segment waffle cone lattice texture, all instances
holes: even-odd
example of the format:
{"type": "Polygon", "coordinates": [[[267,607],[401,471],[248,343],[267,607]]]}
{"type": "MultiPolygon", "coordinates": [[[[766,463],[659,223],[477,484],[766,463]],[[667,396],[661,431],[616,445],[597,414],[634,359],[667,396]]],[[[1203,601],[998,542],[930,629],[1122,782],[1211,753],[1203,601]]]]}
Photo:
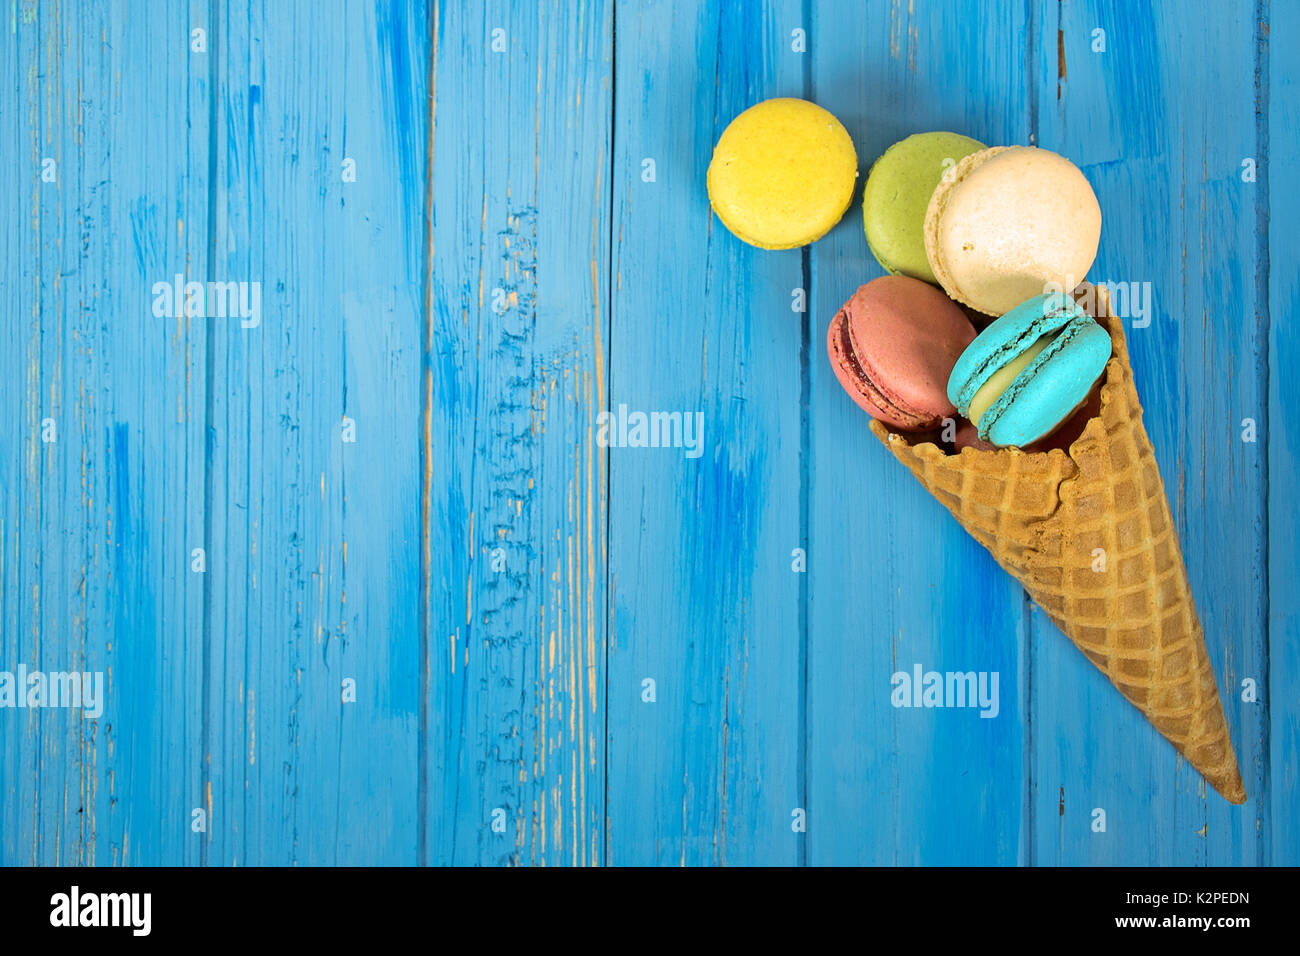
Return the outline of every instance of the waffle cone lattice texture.
{"type": "Polygon", "coordinates": [[[1228,801],[1242,804],[1246,797],[1186,573],[1177,534],[1152,447],[1144,427],[1121,322],[1110,315],[1104,289],[1096,293],[1098,319],[1112,335],[1113,349],[1101,391],[1101,408],[1066,452],[1028,453],[1017,449],[944,451],[936,445],[871,422],[872,432],[1000,563],[1070,639],[1228,801]]]}

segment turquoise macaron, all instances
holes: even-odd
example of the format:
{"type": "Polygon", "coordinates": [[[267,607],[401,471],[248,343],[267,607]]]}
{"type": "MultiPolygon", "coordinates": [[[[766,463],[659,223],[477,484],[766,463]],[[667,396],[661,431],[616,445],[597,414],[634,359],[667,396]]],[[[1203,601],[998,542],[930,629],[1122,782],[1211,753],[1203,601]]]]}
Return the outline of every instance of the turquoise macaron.
{"type": "Polygon", "coordinates": [[[1022,303],[991,323],[960,355],[948,380],[947,395],[954,406],[976,426],[978,437],[999,447],[1025,447],[1053,433],[1085,402],[1112,354],[1111,336],[1068,295],[1057,293],[1037,296],[1022,303]]]}

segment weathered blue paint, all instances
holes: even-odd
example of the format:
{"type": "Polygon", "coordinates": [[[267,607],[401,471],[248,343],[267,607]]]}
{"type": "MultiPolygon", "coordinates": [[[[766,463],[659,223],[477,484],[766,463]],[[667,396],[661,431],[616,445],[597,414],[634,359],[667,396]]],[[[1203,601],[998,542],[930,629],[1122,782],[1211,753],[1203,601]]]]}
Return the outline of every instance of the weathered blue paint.
{"type": "Polygon", "coordinates": [[[801,574],[792,571],[797,549],[807,547],[801,529],[801,322],[794,293],[805,286],[801,251],[763,252],[740,243],[711,215],[704,181],[714,142],[734,116],[760,98],[806,95],[805,57],[790,51],[790,32],[803,22],[798,3],[681,6],[669,2],[618,7],[614,193],[614,291],[610,398],[632,411],[703,412],[704,454],[693,459],[681,448],[610,449],[609,833],[610,864],[795,864],[803,838],[792,831],[793,813],[803,807],[800,755],[801,574]]]}
{"type": "Polygon", "coordinates": [[[430,420],[424,454],[429,471],[427,670],[425,681],[427,772],[422,787],[427,826],[422,863],[593,864],[603,860],[606,603],[606,452],[596,444],[596,416],[608,401],[610,124],[612,113],[612,8],[602,2],[579,6],[443,4],[437,12],[429,324],[431,391],[424,398],[430,420]]]}
{"type": "Polygon", "coordinates": [[[0,864],[362,864],[1298,863],[1297,747],[1296,459],[1285,411],[1297,404],[1288,322],[1297,312],[1295,64],[1272,54],[1300,36],[1300,16],[1285,4],[826,3],[443,2],[166,4],[128,12],[106,3],[16,3],[0,39],[0,165],[12,178],[0,227],[0,410],[0,669],[104,670],[109,694],[99,721],[58,710],[0,710],[0,864]],[[716,136],[747,105],[774,95],[809,96],[843,119],[859,149],[860,179],[885,146],[913,131],[950,128],[992,143],[1040,143],[1078,161],[1102,199],[1104,240],[1092,278],[1151,282],[1152,324],[1129,331],[1134,364],[1251,800],[1233,809],[1212,793],[877,442],[829,373],[823,339],[834,309],[880,269],[865,248],[858,207],[810,249],[766,253],[738,243],[709,212],[703,178],[716,136]],[[891,707],[889,676],[914,665],[999,673],[999,715],[891,707]],[[153,315],[153,285],[182,280],[261,282],[261,322],[153,315]],[[599,413],[701,412],[703,451],[601,447],[599,413]]]}
{"type": "Polygon", "coordinates": [[[1300,384],[1294,370],[1300,366],[1300,344],[1294,336],[1295,317],[1300,314],[1300,241],[1294,225],[1300,221],[1300,191],[1293,186],[1300,174],[1300,115],[1294,107],[1300,95],[1300,66],[1293,58],[1271,55],[1300,34],[1300,8],[1279,4],[1255,24],[1257,53],[1255,103],[1261,125],[1256,137],[1257,182],[1267,189],[1255,197],[1259,230],[1253,237],[1256,253],[1256,322],[1267,348],[1255,371],[1261,409],[1267,402],[1267,509],[1264,539],[1256,541],[1266,560],[1265,594],[1268,682],[1264,689],[1271,719],[1261,728],[1267,746],[1255,756],[1270,803],[1260,842],[1262,859],[1275,865],[1300,865],[1300,820],[1294,810],[1300,803],[1300,642],[1300,603],[1293,573],[1300,559],[1300,512],[1295,503],[1300,481],[1300,447],[1290,421],[1300,403],[1300,384]]]}

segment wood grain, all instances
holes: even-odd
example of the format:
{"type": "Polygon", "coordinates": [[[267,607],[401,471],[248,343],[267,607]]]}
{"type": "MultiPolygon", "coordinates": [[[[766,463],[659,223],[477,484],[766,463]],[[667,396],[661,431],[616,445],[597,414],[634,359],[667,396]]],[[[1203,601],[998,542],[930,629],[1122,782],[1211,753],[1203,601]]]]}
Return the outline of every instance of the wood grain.
{"type": "MultiPolygon", "coordinates": [[[[811,799],[810,863],[1027,863],[1024,668],[1025,604],[1023,592],[870,435],[865,417],[839,387],[826,357],[825,338],[830,318],[859,285],[883,273],[864,242],[859,201],[849,214],[812,252],[814,303],[810,318],[811,554],[809,593],[809,784],[811,799]],[[980,718],[977,711],[898,708],[891,705],[891,676],[920,664],[924,670],[998,673],[1000,710],[995,718],[980,718]]],[[[890,144],[914,132],[951,129],[990,144],[1026,142],[1031,130],[1024,51],[1029,30],[1022,5],[989,2],[978,9],[877,3],[814,18],[813,96],[854,130],[863,180],[871,164],[890,144]]]]}
{"type": "Polygon", "coordinates": [[[448,3],[437,10],[430,252],[425,450],[431,504],[423,531],[430,560],[426,584],[428,669],[423,684],[427,773],[422,795],[427,831],[421,863],[596,864],[604,858],[606,456],[596,443],[596,416],[606,402],[609,329],[609,225],[612,7],[586,3],[575,15],[562,5],[495,4],[476,10],[448,3]]]}
{"type": "Polygon", "coordinates": [[[1296,222],[1296,68],[1288,55],[1300,30],[1294,6],[1267,2],[822,2],[377,2],[85,3],[16,1],[0,27],[0,167],[10,174],[0,241],[0,669],[103,670],[107,705],[97,721],[67,710],[0,709],[0,864],[201,865],[1296,864],[1300,657],[1295,592],[1297,451],[1285,417],[1295,405],[1296,222]],[[829,371],[823,336],[838,305],[879,270],[861,234],[860,183],[888,144],[929,128],[1056,149],[1080,164],[1103,204],[1103,243],[1092,278],[1151,283],[1151,324],[1129,328],[1135,370],[1251,800],[1241,809],[1223,804],[872,437],[829,371]],[[709,211],[704,178],[714,142],[736,113],[772,95],[813,98],[845,122],[859,151],[859,193],[842,223],[808,249],[766,253],[737,241],[709,211]],[[890,675],[915,665],[999,673],[1000,714],[891,707],[890,675]],[[183,280],[261,283],[261,320],[153,315],[153,283],[183,280]],[[602,446],[600,414],[620,411],[701,414],[702,450],[602,446]]]}
{"type": "Polygon", "coordinates": [[[0,862],[28,864],[198,863],[200,842],[189,831],[190,809],[200,805],[201,587],[190,571],[189,549],[200,544],[203,511],[204,331],[201,323],[151,314],[151,283],[178,273],[202,276],[208,217],[208,124],[204,121],[211,85],[207,64],[188,50],[189,16],[169,5],[156,4],[153,23],[175,42],[157,48],[121,10],[103,5],[21,5],[6,18],[0,74],[4,76],[3,164],[15,183],[4,215],[3,286],[6,298],[0,403],[7,424],[0,432],[0,484],[5,488],[0,524],[0,669],[103,671],[108,699],[98,721],[67,710],[5,710],[0,716],[0,862]],[[170,82],[157,89],[141,63],[152,63],[170,82]],[[41,179],[44,159],[54,160],[54,180],[41,179]],[[58,440],[45,442],[47,418],[58,440]]]}
{"type": "Polygon", "coordinates": [[[796,290],[805,288],[801,251],[766,252],[741,244],[711,216],[704,181],[714,142],[735,115],[761,98],[803,95],[805,57],[792,51],[792,32],[804,24],[799,4],[700,5],[694,11],[668,2],[618,6],[614,196],[615,260],[610,405],[644,413],[677,411],[703,417],[703,445],[697,458],[683,448],[611,448],[610,461],[609,863],[613,864],[795,864],[801,857],[796,813],[803,808],[800,763],[801,573],[794,570],[801,536],[801,313],[792,311],[796,290]]]}
{"type": "Polygon", "coordinates": [[[1266,158],[1256,184],[1265,188],[1256,194],[1257,219],[1264,218],[1268,228],[1255,236],[1257,260],[1257,297],[1268,307],[1255,313],[1260,338],[1266,338],[1268,363],[1258,368],[1256,386],[1267,403],[1268,505],[1265,541],[1268,575],[1265,586],[1269,647],[1266,701],[1270,720],[1266,728],[1268,748],[1258,756],[1264,770],[1260,787],[1268,787],[1269,812],[1260,823],[1261,862],[1279,866],[1300,865],[1300,823],[1294,809],[1300,802],[1300,611],[1293,575],[1300,543],[1300,511],[1295,506],[1296,489],[1300,486],[1300,452],[1291,420],[1300,400],[1295,371],[1300,352],[1294,333],[1294,319],[1300,312],[1300,278],[1294,264],[1300,260],[1295,224],[1300,221],[1300,193],[1294,187],[1300,168],[1295,144],[1300,140],[1300,120],[1294,107],[1300,92],[1300,72],[1294,58],[1274,53],[1300,40],[1300,11],[1294,5],[1269,4],[1255,22],[1257,49],[1256,107],[1261,122],[1255,154],[1266,158]]]}
{"type": "Polygon", "coordinates": [[[422,304],[418,284],[423,234],[426,14],[419,4],[386,6],[372,13],[352,6],[333,30],[302,29],[319,15],[314,3],[253,5],[218,18],[214,28],[222,90],[215,121],[226,134],[216,155],[217,194],[208,273],[215,278],[246,278],[263,284],[263,317],[258,328],[209,325],[210,600],[204,633],[207,693],[204,766],[211,780],[213,827],[207,863],[416,863],[419,653],[418,608],[419,398],[422,304]],[[356,162],[356,182],[344,180],[344,159],[356,162]],[[344,681],[355,683],[355,704],[344,700],[344,681]]]}

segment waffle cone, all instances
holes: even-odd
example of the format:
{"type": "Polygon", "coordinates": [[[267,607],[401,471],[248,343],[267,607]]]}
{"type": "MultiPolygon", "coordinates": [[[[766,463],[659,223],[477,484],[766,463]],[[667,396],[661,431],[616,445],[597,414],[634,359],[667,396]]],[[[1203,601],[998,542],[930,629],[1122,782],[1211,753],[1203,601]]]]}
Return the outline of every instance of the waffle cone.
{"type": "Polygon", "coordinates": [[[1066,451],[1027,452],[1017,449],[980,450],[969,447],[951,455],[929,440],[872,422],[872,431],[892,453],[1022,585],[1048,616],[1226,800],[1239,805],[1246,797],[1189,584],[1173,519],[1150,441],[1144,427],[1121,322],[1111,315],[1105,289],[1096,289],[1097,318],[1110,332],[1114,346],[1100,390],[1100,407],[1066,451]]]}

